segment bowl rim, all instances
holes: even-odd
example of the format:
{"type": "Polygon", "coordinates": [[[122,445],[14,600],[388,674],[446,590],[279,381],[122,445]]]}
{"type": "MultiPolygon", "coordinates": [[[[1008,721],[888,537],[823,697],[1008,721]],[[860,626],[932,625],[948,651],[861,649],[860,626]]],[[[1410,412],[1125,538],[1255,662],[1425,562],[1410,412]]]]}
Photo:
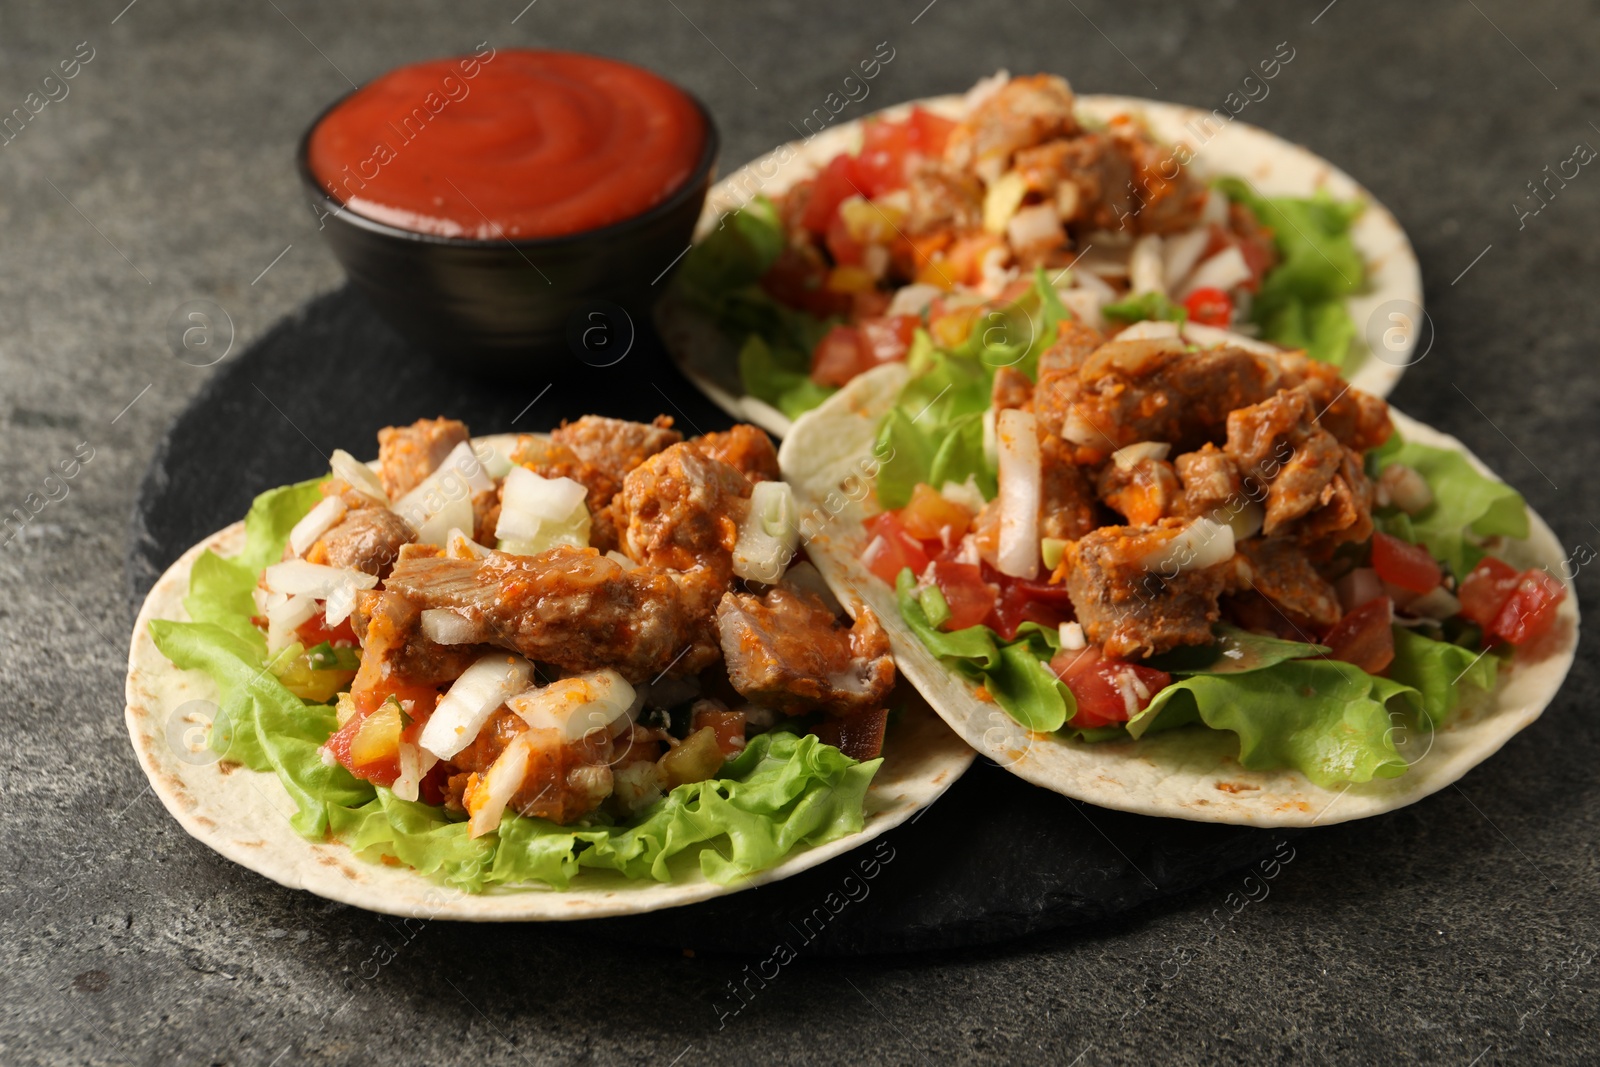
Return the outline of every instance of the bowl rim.
{"type": "Polygon", "coordinates": [[[309,166],[309,144],[314,131],[335,109],[364,88],[365,84],[340,95],[321,110],[306,127],[296,144],[295,165],[297,172],[313,203],[328,207],[327,215],[354,227],[392,239],[468,250],[513,248],[520,252],[553,249],[592,239],[624,235],[676,211],[698,195],[703,198],[713,179],[720,148],[720,133],[711,111],[699,97],[673,80],[651,70],[685,95],[695,107],[702,118],[705,137],[700,156],[689,176],[664,199],[641,212],[601,226],[553,236],[518,238],[471,238],[423,233],[372,219],[351,208],[324,189],[309,166]]]}

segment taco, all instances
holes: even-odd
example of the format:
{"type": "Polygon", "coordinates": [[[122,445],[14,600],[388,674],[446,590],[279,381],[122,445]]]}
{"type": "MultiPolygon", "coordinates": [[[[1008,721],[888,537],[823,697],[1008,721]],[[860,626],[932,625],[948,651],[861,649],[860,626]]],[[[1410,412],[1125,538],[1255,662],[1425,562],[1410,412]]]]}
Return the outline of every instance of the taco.
{"type": "Polygon", "coordinates": [[[1575,654],[1578,612],[1559,542],[1522,499],[1456,441],[1404,416],[1304,355],[1187,343],[1172,324],[1135,324],[1110,339],[1049,303],[1044,281],[1038,339],[994,367],[984,355],[941,349],[919,331],[909,360],[864,373],[795,425],[779,456],[796,494],[809,553],[827,580],[883,617],[900,669],[967,742],[1033,783],[1103,806],[1152,815],[1263,825],[1306,825],[1363,817],[1411,803],[1454,781],[1536,718],[1556,692],[1575,654]]]}
{"type": "Polygon", "coordinates": [[[1397,380],[1422,332],[1420,274],[1408,241],[1393,217],[1350,177],[1304,149],[1234,119],[1233,114],[1123,97],[1074,95],[1064,80],[1050,75],[1010,78],[1001,73],[962,95],[923,100],[813,133],[739,169],[711,191],[696,239],[657,314],[662,336],[682,369],[723,408],[782,435],[796,418],[868,368],[904,359],[915,328],[925,328],[942,347],[979,346],[1001,308],[1042,269],[1077,318],[1101,329],[1146,320],[1178,321],[1205,343],[1227,330],[1337,366],[1361,388],[1384,396],[1397,380]]]}
{"type": "Polygon", "coordinates": [[[155,791],[187,831],[225,856],[284,884],[380,912],[465,919],[566,919],[645,911],[690,902],[785,877],[859,845],[931,803],[969,766],[972,754],[897,677],[880,622],[865,608],[850,621],[810,563],[795,560],[791,497],[768,436],[750,425],[686,440],[663,417],[648,425],[588,416],[549,434],[471,438],[462,422],[436,418],[381,431],[374,465],[335,451],[328,476],[261,494],[246,517],[186,552],[153,587],[136,622],[127,685],[129,734],[155,791]]]}

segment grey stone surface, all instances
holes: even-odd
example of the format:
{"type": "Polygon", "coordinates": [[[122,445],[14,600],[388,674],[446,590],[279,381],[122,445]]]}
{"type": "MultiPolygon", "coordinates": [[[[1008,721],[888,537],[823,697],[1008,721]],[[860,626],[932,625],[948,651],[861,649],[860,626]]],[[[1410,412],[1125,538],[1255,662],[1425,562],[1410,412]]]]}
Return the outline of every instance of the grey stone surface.
{"type": "MultiPolygon", "coordinates": [[[[192,843],[147,792],[122,730],[122,673],[130,621],[121,572],[129,506],[159,432],[206,378],[168,352],[164,323],[181,301],[206,297],[228,309],[241,346],[340,278],[300,201],[288,160],[303,123],[335,94],[396,64],[478,43],[586,48],[646,63],[694,89],[719,115],[730,164],[770,148],[882,40],[897,49],[869,104],[958,89],[995,68],[1061,70],[1083,91],[1121,91],[1213,107],[1285,39],[1296,57],[1242,117],[1309,145],[1363,180],[1408,226],[1422,261],[1436,344],[1393,397],[1404,409],[1461,437],[1524,491],[1570,548],[1600,543],[1595,446],[1600,397],[1594,305],[1600,177],[1590,165],[1518,228],[1527,183],[1600,136],[1594,3],[1286,3],[1001,5],[963,0],[789,5],[507,3],[319,5],[302,2],[77,4],[6,2],[0,9],[0,114],[18,106],[82,40],[95,50],[69,89],[0,149],[0,511],[20,505],[82,441],[94,458],[0,555],[0,824],[7,860],[0,884],[0,1060],[8,1063],[901,1062],[1593,1062],[1600,1054],[1595,1010],[1599,815],[1594,639],[1546,717],[1457,787],[1391,817],[1314,832],[1249,905],[1242,874],[1096,929],[978,951],[790,965],[731,1015],[747,961],[598,944],[581,927],[514,929],[399,924],[272,886],[192,843]]],[[[1588,603],[1600,588],[1593,563],[1577,575],[1588,603]]],[[[298,447],[288,431],[262,448],[298,447]]]]}

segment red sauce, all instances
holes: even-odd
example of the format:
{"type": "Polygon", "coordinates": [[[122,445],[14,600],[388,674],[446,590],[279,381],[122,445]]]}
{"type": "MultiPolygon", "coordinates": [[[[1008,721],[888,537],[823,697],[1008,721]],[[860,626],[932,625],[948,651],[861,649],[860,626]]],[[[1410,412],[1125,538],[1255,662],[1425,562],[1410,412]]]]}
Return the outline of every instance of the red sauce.
{"type": "Polygon", "coordinates": [[[484,48],[471,56],[419,63],[389,72],[341,101],[314,129],[309,144],[309,165],[320,185],[350,209],[373,220],[427,234],[488,239],[551,237],[600,227],[640,214],[667,198],[692,176],[706,141],[705,123],[699,110],[686,93],[649,71],[611,59],[562,52],[484,48]]]}

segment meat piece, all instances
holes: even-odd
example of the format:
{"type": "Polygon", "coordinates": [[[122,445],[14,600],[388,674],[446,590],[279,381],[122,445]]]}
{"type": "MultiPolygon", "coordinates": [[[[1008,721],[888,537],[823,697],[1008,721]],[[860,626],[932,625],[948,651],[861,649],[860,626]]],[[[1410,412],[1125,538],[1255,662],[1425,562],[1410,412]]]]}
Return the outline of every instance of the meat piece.
{"type": "Polygon", "coordinates": [[[550,433],[550,442],[567,448],[582,461],[604,472],[618,483],[632,470],[651,456],[681,441],[683,435],[672,429],[673,419],[661,415],[649,424],[591,415],[563,425],[550,433]]]}
{"type": "Polygon", "coordinates": [[[998,410],[1011,409],[1028,409],[1031,405],[1033,383],[1023,372],[1012,366],[1006,365],[996,369],[991,392],[991,406],[998,410]]]}
{"type": "Polygon", "coordinates": [[[1012,79],[972,109],[951,133],[945,152],[945,159],[959,168],[972,170],[989,182],[1004,172],[1014,152],[1049,140],[1074,134],[1080,130],[1075,114],[1073,93],[1066,81],[1056,76],[1040,74],[1012,79]]]}
{"type": "Polygon", "coordinates": [[[615,509],[622,550],[639,563],[682,571],[703,565],[728,582],[732,573],[732,548],[736,542],[739,524],[747,511],[750,483],[738,470],[719,460],[707,457],[691,443],[679,443],[651,457],[627,475],[615,509]]]}
{"type": "Polygon", "coordinates": [[[1240,542],[1236,547],[1235,570],[1240,587],[1250,589],[1277,607],[1296,628],[1309,627],[1321,629],[1333,626],[1341,616],[1341,608],[1335,588],[1316,571],[1302,547],[1295,540],[1282,538],[1257,538],[1240,542]]]}
{"type": "Polygon", "coordinates": [[[1217,509],[1227,507],[1241,511],[1246,501],[1238,467],[1228,455],[1208,441],[1201,449],[1178,456],[1173,464],[1184,491],[1184,514],[1193,517],[1208,515],[1217,509]]]}
{"type": "Polygon", "coordinates": [[[820,709],[839,716],[881,710],[896,677],[886,634],[871,611],[863,605],[854,626],[847,626],[816,595],[779,585],[763,597],[727,592],[715,613],[722,651],[731,683],[740,694],[754,702],[792,715],[820,709]]]}
{"type": "Polygon", "coordinates": [[[1191,177],[1187,170],[1178,170],[1175,176],[1167,177],[1176,162],[1172,149],[1158,142],[1139,121],[1125,115],[1114,118],[1109,127],[1113,153],[1122,159],[1130,172],[1134,201],[1131,217],[1119,220],[1119,228],[1130,228],[1137,234],[1163,234],[1189,230],[1197,226],[1207,193],[1205,185],[1191,177]]]}
{"type": "Polygon", "coordinates": [[[1097,526],[1094,491],[1086,473],[1074,461],[1071,448],[1057,436],[1040,428],[1041,474],[1040,537],[1074,541],[1097,526]]]}
{"type": "Polygon", "coordinates": [[[1366,476],[1360,455],[1345,447],[1338,470],[1319,495],[1317,508],[1297,525],[1294,532],[1310,551],[1319,556],[1326,555],[1340,544],[1365,542],[1372,534],[1374,527],[1371,515],[1374,497],[1372,484],[1366,476]]]}
{"type": "Polygon", "coordinates": [[[1078,370],[1089,355],[1106,342],[1104,336],[1093,328],[1075,320],[1058,322],[1056,342],[1040,354],[1036,382],[1033,392],[1033,409],[1042,428],[1056,434],[1061,433],[1068,409],[1079,388],[1078,370]]]}
{"type": "Polygon", "coordinates": [[[1388,439],[1393,430],[1387,404],[1383,399],[1348,386],[1333,366],[1313,360],[1298,352],[1289,352],[1280,357],[1279,361],[1284,370],[1283,387],[1302,386],[1312,398],[1318,422],[1347,447],[1362,452],[1378,446],[1388,439]]]}
{"type": "Polygon", "coordinates": [[[781,480],[776,450],[770,437],[760,428],[747,424],[737,424],[726,431],[709,433],[693,439],[691,443],[696,449],[709,458],[728,464],[752,482],[781,480]]]}
{"type": "Polygon", "coordinates": [[[905,227],[908,234],[917,235],[944,230],[965,231],[975,229],[982,223],[983,186],[976,178],[950,165],[936,161],[925,161],[913,169],[908,180],[909,211],[905,227]]]}
{"type": "Polygon", "coordinates": [[[1097,480],[1097,487],[1101,500],[1124,517],[1130,526],[1151,526],[1161,518],[1179,516],[1186,511],[1183,492],[1173,466],[1165,460],[1145,458],[1125,466],[1114,461],[1102,468],[1097,480]]]}
{"type": "Polygon", "coordinates": [[[471,438],[466,425],[457,419],[421,419],[407,427],[387,427],[379,431],[379,477],[391,500],[397,500],[419,484],[441,464],[453,448],[471,438]]]}
{"type": "Polygon", "coordinates": [[[315,562],[324,562],[330,566],[353,569],[382,578],[387,576],[398,557],[401,547],[415,540],[414,531],[390,508],[369,506],[349,512],[342,521],[324,533],[318,544],[321,552],[315,544],[308,556],[317,555],[315,562]]]}
{"type": "Polygon", "coordinates": [[[1136,218],[1138,203],[1135,198],[1134,173],[1131,163],[1112,137],[1096,133],[1087,133],[1070,140],[1059,140],[1017,153],[1015,164],[1031,187],[1047,192],[1064,212],[1064,219],[1074,231],[1103,230],[1115,231],[1126,227],[1125,219],[1136,218]]]}
{"type": "Polygon", "coordinates": [[[1208,644],[1212,639],[1210,624],[1219,617],[1218,598],[1233,570],[1228,561],[1204,568],[1159,570],[1160,554],[1189,523],[1170,519],[1148,527],[1105,526],[1068,545],[1055,577],[1064,581],[1076,613],[1090,641],[1102,646],[1106,655],[1116,658],[1156,654],[1180,645],[1208,644]]]}
{"type": "Polygon", "coordinates": [[[1079,460],[1097,458],[1126,445],[1144,441],[1167,442],[1178,452],[1192,451],[1224,435],[1230,412],[1262,401],[1278,392],[1281,373],[1276,359],[1228,347],[1189,351],[1181,342],[1161,338],[1109,342],[1092,352],[1073,373],[1056,377],[1047,397],[1043,388],[1036,392],[1035,406],[1065,438],[1080,447],[1079,460]]]}
{"type": "Polygon", "coordinates": [[[715,662],[719,654],[712,612],[728,582],[702,567],[679,575],[644,566],[629,570],[591,548],[560,546],[531,557],[492,552],[477,560],[402,556],[384,587],[421,608],[446,608],[474,625],[473,641],[508,649],[571,673],[613,667],[631,682],[648,681],[665,672],[692,674],[715,662]]]}
{"type": "Polygon", "coordinates": [[[362,646],[361,664],[352,685],[353,693],[381,689],[395,682],[425,685],[441,685],[458,677],[486,651],[480,646],[461,645],[441,646],[427,639],[420,631],[420,609],[404,597],[382,590],[361,593],[351,619],[353,628],[362,646]]]}
{"type": "Polygon", "coordinates": [[[1227,418],[1227,441],[1223,449],[1245,475],[1247,488],[1257,495],[1249,480],[1255,479],[1266,486],[1264,534],[1273,536],[1320,504],[1322,492],[1339,468],[1345,452],[1333,435],[1316,424],[1312,398],[1304,389],[1287,389],[1262,402],[1235,410],[1227,418]]]}

